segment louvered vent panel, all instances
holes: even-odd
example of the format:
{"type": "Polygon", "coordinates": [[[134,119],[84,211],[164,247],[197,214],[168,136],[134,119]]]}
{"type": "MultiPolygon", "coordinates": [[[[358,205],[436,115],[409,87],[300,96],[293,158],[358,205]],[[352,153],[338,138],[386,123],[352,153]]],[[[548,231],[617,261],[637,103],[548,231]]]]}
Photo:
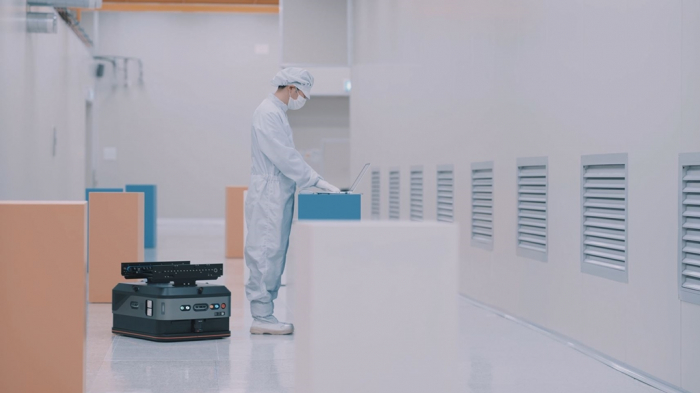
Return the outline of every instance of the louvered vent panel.
{"type": "Polygon", "coordinates": [[[454,170],[452,165],[442,165],[437,168],[437,220],[444,222],[454,222],[454,170]]]}
{"type": "Polygon", "coordinates": [[[517,234],[518,254],[524,256],[546,261],[548,236],[547,225],[548,210],[547,195],[548,190],[547,171],[547,162],[546,158],[524,158],[518,160],[518,174],[517,178],[518,184],[518,230],[517,234]]]}
{"type": "Polygon", "coordinates": [[[626,155],[607,155],[605,156],[587,156],[592,163],[583,165],[583,195],[582,218],[583,222],[582,251],[582,268],[585,272],[620,281],[626,282],[627,278],[627,182],[626,155]]]}
{"type": "Polygon", "coordinates": [[[380,219],[380,174],[379,170],[373,170],[372,173],[372,178],[371,182],[372,184],[371,207],[371,213],[373,219],[380,219]]]}
{"type": "Polygon", "coordinates": [[[487,163],[476,163],[472,165],[472,245],[492,245],[493,241],[493,164],[489,162],[487,163]]]}
{"type": "Polygon", "coordinates": [[[694,303],[700,304],[700,154],[683,154],[680,160],[689,162],[693,165],[681,165],[681,190],[680,221],[681,225],[680,254],[680,292],[682,300],[694,303]]]}
{"type": "Polygon", "coordinates": [[[424,184],[423,177],[423,169],[415,167],[411,169],[410,176],[410,219],[413,221],[423,221],[423,206],[424,208],[423,193],[424,184]]]}
{"type": "Polygon", "coordinates": [[[389,173],[389,219],[393,219],[398,220],[400,217],[399,203],[400,197],[400,172],[397,170],[391,170],[389,173]]]}

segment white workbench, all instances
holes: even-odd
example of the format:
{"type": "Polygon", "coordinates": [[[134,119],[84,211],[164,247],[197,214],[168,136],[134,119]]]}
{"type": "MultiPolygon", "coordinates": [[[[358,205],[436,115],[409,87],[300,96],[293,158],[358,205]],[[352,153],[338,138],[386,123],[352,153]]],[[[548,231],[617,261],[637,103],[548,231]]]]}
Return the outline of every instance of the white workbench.
{"type": "Polygon", "coordinates": [[[295,326],[296,368],[296,390],[305,393],[437,392],[444,393],[455,392],[455,376],[457,361],[458,231],[458,225],[432,222],[376,221],[299,221],[294,224],[287,267],[289,302],[295,326]]]}

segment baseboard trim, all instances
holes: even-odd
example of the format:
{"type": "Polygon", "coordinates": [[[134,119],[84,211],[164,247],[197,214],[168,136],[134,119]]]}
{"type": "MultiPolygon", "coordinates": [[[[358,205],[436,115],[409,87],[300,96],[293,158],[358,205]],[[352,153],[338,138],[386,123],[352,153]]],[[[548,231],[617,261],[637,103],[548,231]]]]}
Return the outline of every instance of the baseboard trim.
{"type": "Polygon", "coordinates": [[[645,372],[628,365],[601,352],[589,347],[566,336],[536,324],[509,314],[479,301],[464,294],[459,295],[473,305],[538,332],[552,339],[564,344],[577,351],[643,383],[666,393],[692,393],[665,381],[659,379],[645,372]]]}

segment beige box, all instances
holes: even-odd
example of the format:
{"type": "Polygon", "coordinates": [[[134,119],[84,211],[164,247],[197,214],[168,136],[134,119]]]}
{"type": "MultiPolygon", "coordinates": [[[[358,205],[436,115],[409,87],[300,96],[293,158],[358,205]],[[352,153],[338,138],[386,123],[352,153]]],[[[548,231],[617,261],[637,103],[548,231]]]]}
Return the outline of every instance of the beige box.
{"type": "Polygon", "coordinates": [[[83,392],[85,387],[86,295],[86,202],[24,202],[0,201],[0,301],[2,305],[0,329],[0,392],[32,393],[36,392],[69,393],[83,392]]]}
{"type": "Polygon", "coordinates": [[[226,191],[225,236],[226,242],[226,258],[244,258],[244,227],[245,223],[244,216],[244,193],[248,188],[244,186],[227,186],[226,191]]]}
{"type": "Polygon", "coordinates": [[[144,260],[144,204],[143,193],[90,193],[89,201],[89,301],[99,303],[110,303],[112,290],[117,283],[126,281],[120,274],[121,262],[139,262],[144,260]]]}

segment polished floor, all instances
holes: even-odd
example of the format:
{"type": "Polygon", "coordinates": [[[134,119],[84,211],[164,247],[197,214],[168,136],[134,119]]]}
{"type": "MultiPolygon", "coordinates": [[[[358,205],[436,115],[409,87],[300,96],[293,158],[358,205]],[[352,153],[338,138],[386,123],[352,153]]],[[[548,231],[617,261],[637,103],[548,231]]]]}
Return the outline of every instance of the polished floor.
{"type": "MultiPolygon", "coordinates": [[[[231,338],[203,342],[157,343],[111,335],[111,307],[107,304],[93,304],[89,305],[87,352],[87,392],[92,393],[177,393],[181,392],[262,393],[294,392],[294,336],[251,336],[248,332],[251,319],[243,288],[243,261],[223,258],[224,222],[216,220],[160,220],[158,227],[158,248],[146,253],[148,260],[190,260],[194,263],[225,263],[225,275],[221,280],[232,292],[231,317],[231,338]]],[[[461,392],[486,393],[496,392],[543,393],[609,392],[614,393],[659,392],[652,388],[537,332],[477,307],[460,297],[459,312],[460,316],[459,367],[461,392]]],[[[284,287],[276,304],[276,314],[283,321],[286,313],[284,287]]]]}

